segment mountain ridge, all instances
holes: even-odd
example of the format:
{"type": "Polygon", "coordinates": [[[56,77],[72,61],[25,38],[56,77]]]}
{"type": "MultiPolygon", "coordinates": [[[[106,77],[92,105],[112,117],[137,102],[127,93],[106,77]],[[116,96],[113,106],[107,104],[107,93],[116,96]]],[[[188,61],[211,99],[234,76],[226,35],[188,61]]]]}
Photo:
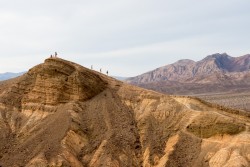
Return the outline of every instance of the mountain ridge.
{"type": "Polygon", "coordinates": [[[111,166],[160,166],[211,166],[213,167],[234,164],[241,166],[248,166],[250,159],[250,135],[249,131],[250,123],[250,116],[248,112],[227,109],[223,107],[209,104],[201,100],[192,97],[170,96],[129,85],[100,73],[86,68],[72,62],[57,58],[49,58],[42,63],[32,68],[25,74],[17,78],[0,82],[0,166],[25,166],[29,167],[42,166],[58,166],[67,167],[74,166],[79,167],[88,166],[92,167],[111,166]]]}
{"type": "Polygon", "coordinates": [[[26,72],[20,72],[16,73],[10,72],[6,72],[4,73],[0,73],[0,81],[6,80],[20,76],[24,74],[26,72]]]}
{"type": "MultiPolygon", "coordinates": [[[[225,53],[221,54],[216,54],[210,55],[201,60],[196,62],[191,60],[180,60],[172,64],[164,66],[138,76],[127,79],[127,82],[137,85],[156,90],[158,86],[163,86],[164,84],[170,86],[173,81],[185,87],[185,84],[194,84],[194,91],[196,90],[195,85],[200,84],[219,84],[225,87],[229,85],[236,85],[242,83],[249,85],[250,65],[250,56],[249,54],[239,57],[231,57],[225,53]]],[[[181,94],[183,92],[177,92],[177,94],[181,94]]],[[[168,90],[165,91],[164,93],[168,93],[168,90]]]]}

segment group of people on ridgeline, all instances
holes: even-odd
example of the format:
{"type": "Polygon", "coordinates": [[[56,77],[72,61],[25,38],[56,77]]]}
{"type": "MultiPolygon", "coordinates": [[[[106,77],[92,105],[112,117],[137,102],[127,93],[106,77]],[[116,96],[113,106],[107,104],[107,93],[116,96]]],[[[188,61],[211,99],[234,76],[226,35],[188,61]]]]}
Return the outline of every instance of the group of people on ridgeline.
{"type": "MultiPolygon", "coordinates": [[[[93,70],[93,65],[91,65],[91,70],[93,70]]],[[[100,68],[100,73],[102,73],[102,68],[100,68]]],[[[108,74],[108,69],[106,72],[107,76],[108,74]]]]}
{"type": "MultiPolygon", "coordinates": [[[[55,52],[55,55],[50,55],[50,58],[57,58],[57,52],[55,52]]],[[[93,70],[93,65],[91,65],[91,70],[93,70]]],[[[102,68],[100,68],[100,73],[102,73],[102,68]]],[[[106,72],[107,76],[109,72],[108,73],[108,69],[106,72]]]]}
{"type": "Polygon", "coordinates": [[[55,55],[50,55],[50,58],[54,58],[52,57],[57,58],[57,52],[55,52],[55,55]]]}

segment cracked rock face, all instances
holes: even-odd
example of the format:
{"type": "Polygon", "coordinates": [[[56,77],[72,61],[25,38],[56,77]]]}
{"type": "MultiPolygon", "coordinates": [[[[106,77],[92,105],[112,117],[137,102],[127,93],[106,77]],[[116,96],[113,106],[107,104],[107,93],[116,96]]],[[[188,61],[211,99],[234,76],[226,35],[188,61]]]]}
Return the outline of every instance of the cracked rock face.
{"type": "Polygon", "coordinates": [[[29,72],[18,78],[0,82],[0,166],[6,167],[13,166],[25,166],[29,167],[44,166],[74,166],[78,167],[87,166],[97,167],[102,166],[183,166],[187,167],[200,166],[210,166],[214,167],[227,166],[249,166],[250,156],[250,133],[249,129],[250,117],[249,113],[228,109],[207,103],[198,99],[186,97],[168,96],[139,88],[120,82],[104,75],[71,62],[57,58],[49,58],[43,63],[29,70],[29,72]]]}

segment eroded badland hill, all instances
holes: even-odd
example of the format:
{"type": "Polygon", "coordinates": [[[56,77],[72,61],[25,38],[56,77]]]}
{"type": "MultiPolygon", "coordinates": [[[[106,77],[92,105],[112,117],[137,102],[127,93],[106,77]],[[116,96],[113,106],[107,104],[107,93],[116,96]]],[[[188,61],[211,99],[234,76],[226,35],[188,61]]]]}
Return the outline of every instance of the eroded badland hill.
{"type": "Polygon", "coordinates": [[[233,167],[250,166],[250,114],[236,110],[232,110],[206,103],[198,99],[193,98],[165,95],[126,84],[71,62],[56,58],[49,58],[43,63],[31,69],[21,77],[0,83],[0,166],[4,167],[21,166],[33,167],[42,166],[66,166],[79,167],[88,166],[92,167],[105,166],[145,166],[194,167],[205,166],[218,167],[222,166],[233,167]]]}

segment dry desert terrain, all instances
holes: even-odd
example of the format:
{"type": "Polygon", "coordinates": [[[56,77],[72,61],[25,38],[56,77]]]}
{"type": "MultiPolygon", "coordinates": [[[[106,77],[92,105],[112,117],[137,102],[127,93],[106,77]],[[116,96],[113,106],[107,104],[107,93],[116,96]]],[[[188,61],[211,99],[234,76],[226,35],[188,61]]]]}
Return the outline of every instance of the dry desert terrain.
{"type": "Polygon", "coordinates": [[[45,62],[34,67],[21,77],[0,83],[0,167],[19,167],[23,166],[30,167],[64,166],[73,167],[104,167],[108,166],[119,167],[133,166],[138,167],[161,167],[165,166],[172,167],[237,167],[250,166],[250,113],[226,108],[208,103],[193,97],[171,96],[166,95],[127,84],[81,66],[72,62],[57,58],[48,58],[45,62]]]}

